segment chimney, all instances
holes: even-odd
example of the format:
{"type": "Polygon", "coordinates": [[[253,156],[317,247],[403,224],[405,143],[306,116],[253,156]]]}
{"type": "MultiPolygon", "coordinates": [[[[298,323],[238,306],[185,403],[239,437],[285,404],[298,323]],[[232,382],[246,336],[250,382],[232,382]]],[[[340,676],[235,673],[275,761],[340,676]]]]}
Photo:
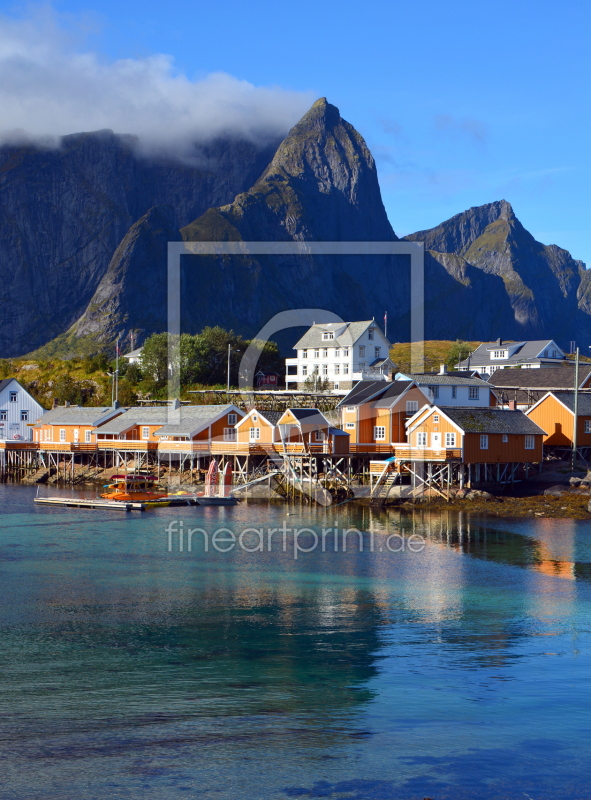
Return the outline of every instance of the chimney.
{"type": "Polygon", "coordinates": [[[499,338],[496,340],[496,344],[499,346],[503,345],[502,344],[502,340],[503,339],[499,338]]]}
{"type": "Polygon", "coordinates": [[[517,410],[517,402],[516,400],[512,400],[508,402],[508,409],[513,411],[517,410]]]}
{"type": "Polygon", "coordinates": [[[447,374],[447,365],[445,364],[441,364],[440,367],[439,374],[442,375],[447,374]]]}

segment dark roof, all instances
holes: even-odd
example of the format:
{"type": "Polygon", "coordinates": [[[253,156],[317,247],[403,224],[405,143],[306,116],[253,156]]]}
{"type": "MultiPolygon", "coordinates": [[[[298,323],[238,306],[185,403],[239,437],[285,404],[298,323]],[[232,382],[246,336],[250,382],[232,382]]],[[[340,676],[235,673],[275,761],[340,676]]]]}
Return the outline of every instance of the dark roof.
{"type": "Polygon", "coordinates": [[[384,393],[393,384],[398,383],[408,385],[409,381],[396,381],[392,382],[380,381],[359,381],[339,403],[336,407],[359,405],[377,397],[384,393]]]}
{"type": "Polygon", "coordinates": [[[17,380],[14,378],[8,378],[6,379],[0,380],[0,392],[4,390],[13,380],[17,380]]]}
{"type": "MultiPolygon", "coordinates": [[[[556,389],[574,389],[575,372],[574,364],[570,366],[561,366],[531,369],[503,369],[495,371],[489,378],[488,382],[495,387],[504,388],[539,389],[549,391],[556,389]]],[[[586,381],[591,373],[591,364],[579,364],[579,387],[586,381]]]]}
{"type": "Polygon", "coordinates": [[[453,421],[466,433],[538,434],[544,434],[543,430],[521,411],[517,410],[505,410],[488,407],[477,408],[461,407],[445,407],[437,410],[453,421]]]}
{"type": "Polygon", "coordinates": [[[366,320],[368,321],[348,322],[336,322],[320,324],[314,324],[293,347],[293,349],[301,349],[331,347],[349,347],[353,345],[369,327],[378,328],[374,320],[366,320]],[[323,340],[322,335],[325,332],[331,332],[335,334],[335,338],[331,340],[323,340]]]}
{"type": "Polygon", "coordinates": [[[280,419],[284,412],[280,411],[274,411],[262,410],[257,409],[257,413],[262,416],[273,426],[277,425],[279,419],[280,419]]]}
{"type": "Polygon", "coordinates": [[[491,387],[488,382],[483,380],[479,376],[472,377],[470,372],[461,371],[463,372],[443,373],[430,373],[412,374],[411,376],[417,384],[422,386],[437,385],[453,385],[486,386],[490,389],[491,387]]]}
{"type": "MultiPolygon", "coordinates": [[[[394,381],[387,384],[386,392],[382,393],[374,404],[375,408],[390,408],[402,394],[410,387],[416,383],[411,380],[407,381],[394,381]]],[[[424,402],[428,402],[427,397],[424,402]]]]}
{"type": "MultiPolygon", "coordinates": [[[[591,416],[591,393],[583,392],[578,392],[578,416],[591,416]]],[[[563,391],[561,392],[552,392],[551,394],[567,407],[570,411],[574,413],[574,391],[570,392],[563,391]]]]}
{"type": "Polygon", "coordinates": [[[324,427],[330,426],[329,422],[323,414],[318,409],[312,408],[287,408],[285,413],[289,412],[297,419],[300,424],[324,427]]]}

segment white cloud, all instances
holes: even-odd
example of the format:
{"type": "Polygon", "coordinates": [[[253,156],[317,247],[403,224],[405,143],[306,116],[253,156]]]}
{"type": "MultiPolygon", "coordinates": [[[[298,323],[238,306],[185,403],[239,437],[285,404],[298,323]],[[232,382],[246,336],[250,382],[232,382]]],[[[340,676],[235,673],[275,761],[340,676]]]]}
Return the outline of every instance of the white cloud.
{"type": "Polygon", "coordinates": [[[224,73],[215,73],[195,81],[176,70],[172,56],[158,54],[144,58],[107,61],[81,47],[82,27],[69,34],[54,11],[44,8],[20,20],[0,15],[0,137],[4,141],[26,136],[45,140],[71,133],[109,128],[118,133],[137,135],[144,149],[174,152],[183,157],[189,156],[192,142],[206,140],[218,134],[233,133],[252,139],[270,138],[285,134],[306,111],[315,98],[311,93],[287,91],[277,87],[259,87],[224,73]]]}

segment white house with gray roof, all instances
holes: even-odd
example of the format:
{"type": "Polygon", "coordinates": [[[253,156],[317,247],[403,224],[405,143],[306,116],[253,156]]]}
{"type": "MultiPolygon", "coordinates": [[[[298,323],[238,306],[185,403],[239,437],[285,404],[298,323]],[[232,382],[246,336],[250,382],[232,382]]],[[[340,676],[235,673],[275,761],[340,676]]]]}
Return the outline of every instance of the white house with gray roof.
{"type": "Polygon", "coordinates": [[[459,369],[477,370],[479,373],[491,375],[497,370],[511,367],[534,368],[560,366],[565,363],[566,356],[563,350],[552,340],[518,341],[504,341],[500,338],[493,342],[487,342],[480,345],[469,357],[458,364],[459,369]]]}
{"type": "Polygon", "coordinates": [[[453,407],[488,407],[496,405],[497,399],[494,386],[479,377],[468,372],[449,372],[443,365],[439,373],[397,373],[396,380],[413,380],[429,397],[431,403],[442,406],[453,407]]]}
{"type": "Polygon", "coordinates": [[[33,423],[44,413],[44,409],[16,379],[9,378],[0,381],[0,440],[16,439],[29,441],[33,438],[32,429],[29,425],[33,423]]]}
{"type": "Polygon", "coordinates": [[[314,324],[294,346],[298,357],[286,359],[286,389],[302,390],[306,381],[312,378],[329,382],[332,389],[339,390],[348,390],[360,380],[390,380],[395,366],[389,357],[390,344],[374,320],[357,322],[322,323],[314,324]]]}

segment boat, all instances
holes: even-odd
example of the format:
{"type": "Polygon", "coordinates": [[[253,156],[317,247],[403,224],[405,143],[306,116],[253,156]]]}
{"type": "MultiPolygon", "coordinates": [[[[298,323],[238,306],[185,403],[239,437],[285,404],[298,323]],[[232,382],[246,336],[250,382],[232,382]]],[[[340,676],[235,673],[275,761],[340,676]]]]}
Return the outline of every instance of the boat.
{"type": "Polygon", "coordinates": [[[151,491],[158,480],[155,476],[132,474],[116,475],[111,478],[112,482],[104,487],[110,491],[100,495],[102,498],[113,501],[126,502],[138,502],[151,505],[167,505],[168,503],[166,499],[168,496],[166,492],[151,491]]]}

